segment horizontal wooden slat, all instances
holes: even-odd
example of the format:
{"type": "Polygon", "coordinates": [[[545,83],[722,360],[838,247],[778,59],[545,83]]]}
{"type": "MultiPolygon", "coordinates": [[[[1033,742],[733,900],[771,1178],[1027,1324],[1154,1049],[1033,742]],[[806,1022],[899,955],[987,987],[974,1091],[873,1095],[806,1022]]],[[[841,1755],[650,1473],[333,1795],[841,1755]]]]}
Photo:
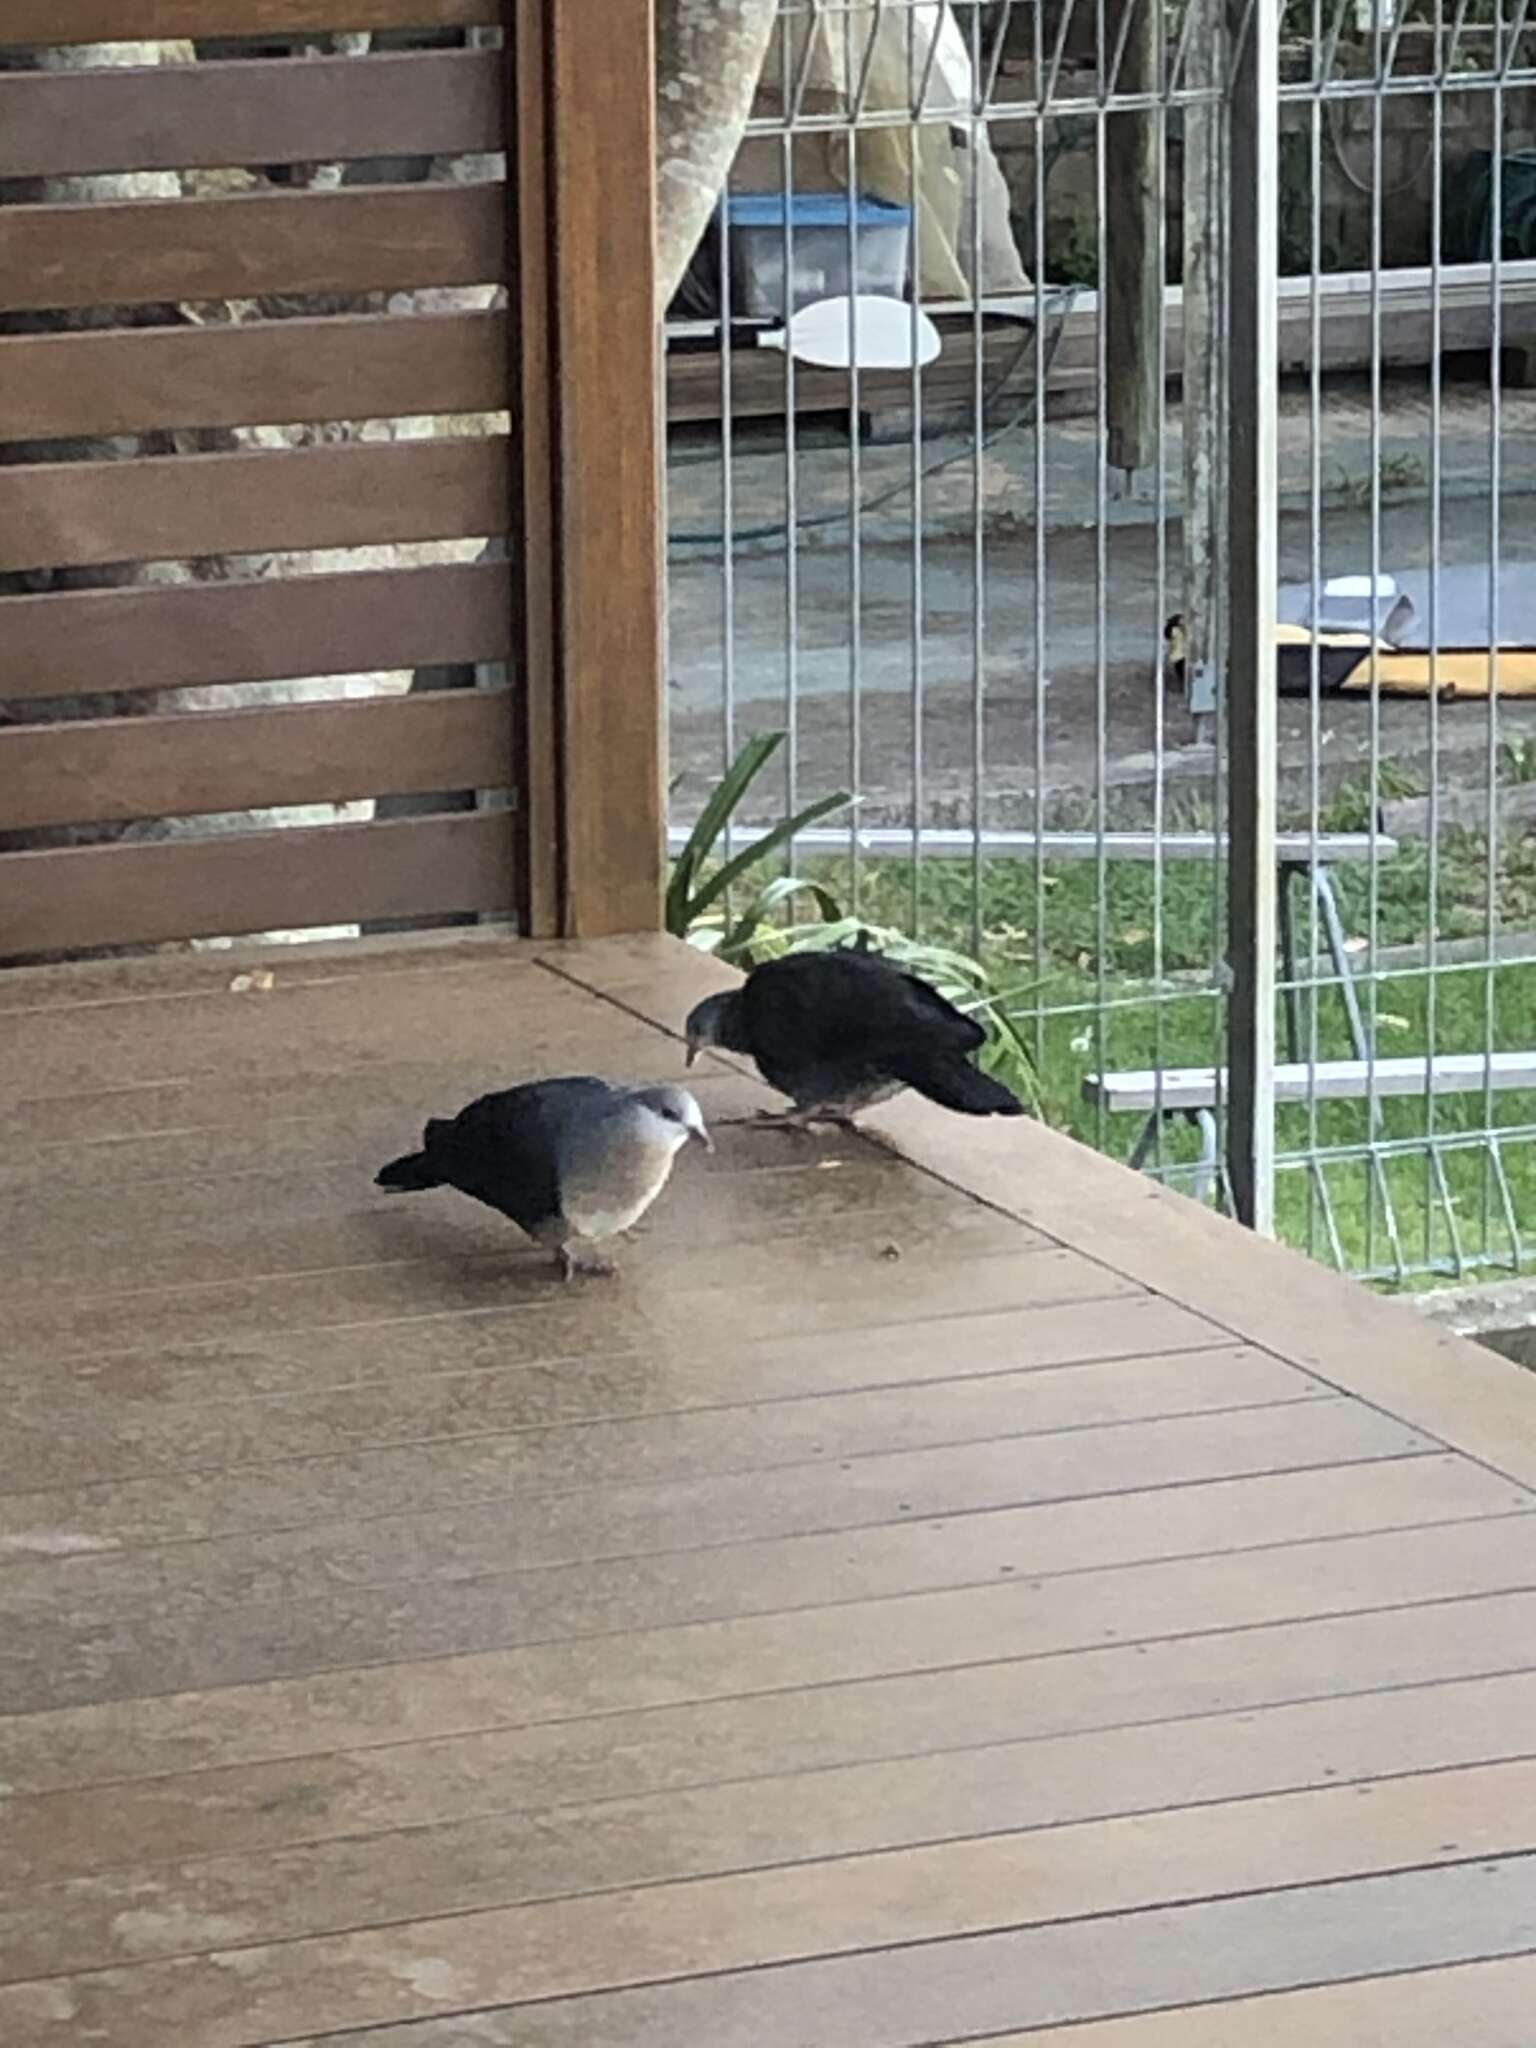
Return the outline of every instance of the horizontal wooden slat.
{"type": "Polygon", "coordinates": [[[323,803],[384,795],[504,787],[511,779],[513,728],[510,692],[464,691],[129,720],[108,720],[0,729],[0,829],[214,813],[285,804],[323,803]]]}
{"type": "Polygon", "coordinates": [[[1412,1968],[1335,1985],[1320,1985],[1201,2006],[1139,2013],[1087,2024],[987,2037],[986,2048],[1235,2048],[1293,2048],[1304,2040],[1310,2048],[1364,2048],[1367,2043],[1390,2044],[1390,2048],[1445,2048],[1459,2039],[1475,2039],[1479,2048],[1530,2048],[1532,2011],[1536,2011],[1536,1954],[1527,1953],[1435,1970],[1412,1968]]]}
{"type": "MultiPolygon", "coordinates": [[[[223,1842],[181,1871],[134,1853],[118,1814],[102,1802],[112,1881],[94,1886],[77,1881],[8,1895],[0,1909],[7,1973],[22,1979],[200,1950],[219,1941],[218,1930],[239,1913],[250,1941],[278,1941],[408,1917],[470,1912],[590,1889],[707,1878],[738,1869],[849,1856],[1014,1829],[1078,1826],[1152,1808],[1321,1789],[1334,1777],[1356,1785],[1452,1764],[1484,1768],[1520,1758],[1536,1693],[1529,1675],[1456,1691],[1444,1704],[1468,1719],[1441,1729],[1423,1691],[1364,1701],[1313,1703],[1293,1714],[1227,1716],[1124,1737],[1123,1732],[822,1770],[668,1795],[468,1815],[447,1823],[402,1830],[391,1818],[328,1841],[301,1829],[306,1807],[288,1815],[297,1842],[276,1851],[234,1851],[223,1842]],[[157,1883],[155,1914],[125,1918],[119,1901],[127,1887],[157,1883]]],[[[165,1824],[157,1813],[151,1823],[161,1850],[165,1824]]]]}
{"type": "MultiPolygon", "coordinates": [[[[685,1634],[780,1615],[784,1631],[822,1635],[811,1616],[837,1605],[851,1645],[863,1628],[883,1643],[886,1671],[948,1658],[951,1627],[975,1643],[989,1610],[997,1632],[981,1656],[1068,1654],[1103,1642],[1303,1618],[1315,1601],[1352,1612],[1417,1598],[1412,1572],[1422,1559],[1451,1600],[1522,1588],[1533,1570],[1532,1517],[1453,1522],[1409,1532],[1387,1529],[1256,1552],[1073,1567],[1068,1543],[1060,1573],[1014,1591],[995,1586],[998,1550],[986,1551],[986,1519],[1010,1484],[1002,1469],[1012,1446],[992,1444],[991,1510],[979,1485],[960,1501],[967,1446],[878,1460],[886,1529],[954,1522],[954,1542],[935,1545],[871,1533],[878,1525],[843,1492],[823,1528],[844,1543],[762,1535],[796,1491],[803,1537],[814,1473],[658,1487],[668,1518],[649,1554],[636,1539],[636,1501],[610,1488],[536,1497],[531,1485],[503,1503],[499,1519],[532,1537],[549,1525],[548,1551],[613,1543],[609,1556],[536,1564],[532,1539],[519,1549],[517,1572],[482,1571],[432,1541],[454,1517],[452,1473],[435,1472],[436,1525],[418,1525],[441,1576],[415,1580],[399,1546],[411,1526],[392,1524],[373,1586],[341,1582],[369,1570],[366,1552],[331,1522],[290,1537],[278,1498],[291,1465],[180,1478],[3,1498],[4,1551],[43,1531],[68,1529],[71,1556],[230,1534],[207,1526],[213,1503],[248,1520],[246,1555],[258,1592],[245,1589],[236,1570],[219,1574],[228,1604],[190,1602],[175,1585],[139,1603],[120,1614],[87,1596],[78,1614],[66,1589],[6,1627],[7,1661],[0,1688],[6,1714],[175,1692],[201,1692],[370,1665],[601,1641],[603,1657],[627,1663],[682,1649],[685,1634]],[[335,1584],[316,1594],[284,1567],[298,1548],[340,1551],[335,1584]],[[762,1478],[762,1505],[739,1535],[723,1527],[720,1506],[727,1492],[743,1500],[762,1478]],[[897,1489],[904,1477],[916,1482],[923,1501],[903,1518],[897,1489]],[[697,1533],[697,1546],[659,1555],[662,1542],[697,1533]],[[707,1504],[703,1518],[690,1528],[688,1495],[707,1504]],[[1297,1583],[1308,1568],[1326,1591],[1297,1583]]],[[[362,1488],[344,1485],[337,1519],[386,1518],[430,1462],[419,1454],[371,1492],[380,1505],[364,1510],[362,1488]]],[[[442,1312],[433,1273],[417,1261],[400,1296],[412,1315],[442,1312]]],[[[1018,1545],[1000,1554],[1033,1571],[1029,1532],[1017,1515],[998,1529],[1018,1545]]],[[[1071,1456],[1038,1438],[1012,1491],[1028,1493],[1031,1469],[1071,1456]]],[[[481,1303],[516,1256],[508,1247],[478,1272],[481,1303]]],[[[689,1289],[695,1315],[721,1315],[722,1290],[689,1289]]],[[[1115,1530],[1120,1504],[1097,1499],[1087,1519],[1115,1530]]],[[[1148,1490],[1168,1491],[1168,1427],[1148,1490]]],[[[323,1474],[301,1471],[316,1507],[323,1476],[349,1476],[338,1460],[323,1474]]],[[[1358,1471],[1349,1458],[1331,1469],[1345,1496],[1358,1471]]],[[[348,1267],[311,1274],[317,1293],[348,1267]]],[[[775,1682],[786,1687],[802,1675],[785,1660],[775,1682]]],[[[1115,1477],[1135,1454],[1125,1431],[1115,1477]]],[[[466,1445],[446,1461],[475,1471],[466,1445]]],[[[1262,1413],[1245,1425],[1251,1443],[1262,1434],[1262,1413]]],[[[1129,1510],[1157,1526],[1156,1505],[1129,1510]]],[[[1182,1483],[1203,1490],[1191,1464],[1182,1483]]],[[[1217,1427],[1202,1417],[1207,1449],[1217,1427]]],[[[476,1495],[470,1520],[485,1523],[476,1495]]]]}
{"type": "Polygon", "coordinates": [[[509,486],[506,441],[500,438],[374,444],[94,463],[43,464],[8,470],[0,504],[0,569],[18,570],[282,549],[295,550],[494,535],[506,530],[509,486]]]}
{"type": "Polygon", "coordinates": [[[55,45],[124,39],[186,38],[196,36],[281,34],[327,30],[492,25],[504,20],[506,0],[7,0],[0,18],[0,42],[17,45],[55,45]]]}
{"type": "MultiPolygon", "coordinates": [[[[746,1404],[727,1405],[713,1415],[695,1408],[583,1421],[578,1403],[591,1399],[592,1379],[575,1360],[560,1367],[574,1382],[566,1404],[572,1419],[545,1423],[551,1399],[540,1377],[515,1369],[448,1378],[424,1372],[420,1381],[288,1399],[166,1404],[153,1414],[92,1387],[69,1398],[17,1402],[0,1449],[0,1482],[33,1490],[162,1472],[173,1463],[228,1466],[379,1445],[539,1430],[535,1443],[555,1447],[642,1445],[675,1432],[699,1470],[723,1435],[728,1453],[747,1441],[746,1423],[791,1433],[826,1414],[861,1451],[929,1435],[959,1439],[977,1412],[1004,1412],[1010,1425],[1024,1408],[1029,1431],[1094,1427],[1164,1415],[1289,1401],[1297,1387],[1280,1364],[1231,1348],[1100,1365],[976,1375],[953,1381],[791,1398],[763,1417],[746,1404]]],[[[801,1198],[806,1180],[851,1183],[852,1197],[894,1231],[954,1230],[957,1254],[987,1242],[991,1227],[946,1204],[915,1213],[897,1205],[906,1181],[878,1169],[865,1178],[853,1167],[829,1174],[742,1170],[747,1220],[723,1204],[712,1174],[678,1178],[656,1223],[670,1254],[698,1265],[728,1244],[753,1244],[755,1223],[810,1256],[844,1221],[839,1209],[801,1198]]],[[[143,1203],[157,1216],[216,1213],[232,1239],[243,1215],[221,1204],[228,1173],[197,1177],[168,1189],[163,1183],[71,1189],[71,1203],[94,1197],[119,1273],[131,1273],[133,1221],[143,1203]]],[[[377,1138],[357,1145],[355,1163],[269,1177],[241,1172],[241,1184],[265,1230],[294,1242],[300,1231],[319,1232],[315,1203],[291,1223],[269,1221],[294,1187],[315,1186],[337,1205],[353,1203],[377,1166],[377,1138]]],[[[68,1264],[89,1259],[92,1247],[82,1238],[59,1256],[60,1232],[35,1202],[36,1170],[29,1180],[19,1176],[6,1204],[7,1231],[26,1232],[29,1255],[68,1264]]],[[[505,1561],[499,1509],[475,1516],[494,1571],[505,1561]]],[[[1431,1498],[1434,1484],[1404,1460],[1389,1466],[1420,1502],[1431,1498]]],[[[1476,1474],[1454,1504],[1474,1513],[1497,1485],[1476,1474]]],[[[18,1596],[27,1566],[17,1561],[0,1574],[0,1602],[18,1596]]],[[[436,1570],[440,1552],[423,1545],[413,1549],[410,1570],[436,1570]]],[[[207,1263],[216,1276],[236,1263],[229,1245],[212,1248],[207,1263]]],[[[112,1566],[95,1589],[116,1597],[129,1573],[112,1566]]],[[[649,1368],[605,1359],[603,1368],[632,1383],[649,1368]]],[[[482,1241],[495,1257],[506,1245],[489,1215],[482,1241]]],[[[44,1594],[53,1563],[32,1566],[32,1591],[44,1594]]],[[[1157,1527],[1156,1539],[1182,1545],[1171,1518],[1157,1527]]],[[[148,1221],[137,1245],[163,1240],[159,1221],[148,1221]]],[[[462,1559],[463,1524],[455,1524],[444,1539],[462,1559]]],[[[390,1243],[379,1230],[366,1248],[375,1255],[390,1243]]],[[[1026,1509],[1031,1537],[1047,1518],[1026,1509]]],[[[169,1581],[158,1568],[152,1578],[156,1599],[169,1581]]],[[[1302,1383],[1301,1404],[1323,1398],[1302,1383]]],[[[360,1226],[351,1216],[331,1241],[360,1226]]],[[[198,1574],[197,1585],[206,1596],[212,1574],[198,1574]]],[[[1210,1487],[1200,1487],[1202,1509],[1212,1504],[1210,1487]]],[[[82,1184],[97,1157],[81,1160],[82,1184]]],[[[377,1578],[371,1553],[364,1569],[377,1578]]]]}
{"type": "Polygon", "coordinates": [[[106,331],[0,339],[0,403],[4,436],[15,441],[152,430],[498,411],[508,404],[506,315],[473,312],[438,315],[283,320],[249,325],[106,331]]]}
{"type": "Polygon", "coordinates": [[[487,562],[222,584],[111,590],[0,598],[0,701],[29,699],[504,660],[512,650],[512,584],[506,565],[487,562]]]}
{"type": "MultiPolygon", "coordinates": [[[[105,1871],[153,1843],[160,1858],[203,1858],[371,1833],[383,1822],[403,1829],[592,1800],[643,1798],[784,1771],[841,1772],[891,1769],[890,1761],[948,1752],[953,1760],[991,1744],[1032,1745],[1015,1766],[1017,1789],[1045,1804],[1066,1788],[1042,1767],[1049,1758],[1106,1759],[1097,1793],[1138,1772],[1153,1779],[1156,1804],[1164,1760],[1209,1733],[1237,1738],[1227,1758],[1254,1783],[1299,1736],[1333,1730],[1307,1752],[1307,1771],[1336,1776],[1339,1734],[1380,1714],[1384,1727],[1427,1715],[1438,1698],[1446,1708],[1443,1756],[1532,1698],[1533,1674],[1456,1677],[1437,1685],[1432,1674],[1478,1662],[1477,1617],[1463,1608],[1456,1618],[1463,1640],[1421,1628],[1424,1683],[1372,1693],[1357,1682],[1369,1671],[1402,1672],[1403,1616],[1362,1618],[1338,1660],[1319,1673],[1318,1649],[1331,1638],[1312,1629],[1263,1631],[1245,1668],[1234,1670],[1234,1640],[1206,1639],[1221,1677],[1178,1666],[1171,1645],[1102,1651],[1058,1661],[986,1664],[944,1674],[868,1681],[843,1697],[849,1713],[830,1715],[814,1690],[607,1718],[599,1742],[581,1721],[426,1737],[413,1727],[404,1742],[315,1753],[164,1777],[71,1786],[66,1773],[79,1747],[42,1759],[47,1789],[29,1798],[21,1786],[0,1812],[9,1884],[32,1884],[105,1871]],[[1396,1637],[1397,1663],[1382,1667],[1383,1640],[1396,1637]],[[1122,1715],[1143,1717],[1129,1741],[1122,1715]],[[1215,1723],[1200,1709],[1226,1698],[1215,1723]]],[[[29,1771],[42,1743],[19,1730],[18,1766],[29,1771]]],[[[1214,1743],[1199,1768],[1224,1772],[1214,1743]]],[[[303,1722],[280,1722],[302,1740],[303,1722]]],[[[1491,1661],[1486,1627],[1480,1661],[1491,1661]]]]}
{"type": "Polygon", "coordinates": [[[0,177],[53,176],[96,172],[489,152],[503,146],[504,59],[497,51],[423,52],[358,59],[344,58],[25,74],[0,77],[0,177]]]}
{"type": "MultiPolygon", "coordinates": [[[[1077,2048],[1075,2024],[1045,2038],[1039,2028],[1086,2017],[1164,2010],[1177,2048],[1298,2048],[1424,2048],[1530,2048],[1530,2030],[1517,2019],[1510,1990],[1494,2006],[1472,1986],[1438,2002],[1455,2017],[1441,2033],[1353,2030],[1324,2036],[1310,2015],[1287,2031],[1250,2029],[1244,2003],[1233,2026],[1217,2032],[1215,2000],[1360,1979],[1368,1971],[1422,1972],[1426,1966],[1515,1957],[1530,1944],[1530,1861],[1511,1858],[1425,1867],[1337,1884],[1289,1886],[1122,1914],[1085,1914],[968,1939],[951,1938],[947,1880],[926,1869],[906,1871],[906,1883],[944,1905],[916,1936],[888,1916],[866,1951],[779,1966],[730,1969],[703,1927],[705,1959],[690,1976],[673,1960],[667,1982],[497,2011],[477,1974],[423,1930],[378,1932],[374,1982],[409,1953],[420,1983],[429,1957],[437,1983],[472,1984],[481,2003],[467,2020],[462,2005],[425,2020],[428,1998],[382,1997],[373,2009],[414,2015],[409,2026],[336,2020],[337,2006],[362,2003],[354,1970],[335,1965],[330,1996],[308,1984],[292,1986],[307,2032],[280,2038],[297,2048],[570,2048],[679,2048],[679,2044],[795,2044],[795,2048],[934,2048],[1018,2046],[1018,2028],[1027,2047],[1077,2048]],[[1177,2027],[1179,2001],[1193,2002],[1202,2029],[1185,2036],[1177,2027]]],[[[138,1974],[105,1973],[35,1986],[18,2001],[21,2014],[64,2011],[63,1987],[117,2002],[118,2012],[144,2016],[149,1987],[138,1974]]],[[[507,1933],[472,1920],[451,1925],[483,1934],[498,1958],[563,1938],[547,1929],[507,1933]]],[[[296,1945],[252,1955],[247,1972],[265,1996],[305,1951],[296,1945]]],[[[162,2038],[181,2021],[190,1966],[164,1967],[162,2038]]],[[[265,2033],[198,2030],[200,2048],[279,2038],[278,2019],[264,2012],[265,2033]]],[[[38,2026],[35,2048],[76,2048],[67,2024],[54,2018],[38,2026]]],[[[156,2035],[102,2032],[100,2048],[149,2048],[156,2035]]],[[[634,1954],[639,1931],[624,1927],[611,1953],[634,1954]]],[[[203,1968],[204,1981],[234,1974],[228,1955],[203,1968]]],[[[754,1899],[746,1909],[766,1922],[776,1908],[754,1899]]],[[[1258,1825],[1263,1817],[1245,1806],[1239,1825],[1258,1825]]],[[[1042,1868],[1053,1867],[1035,1837],[1042,1868]]]]}
{"type": "Polygon", "coordinates": [[[500,282],[507,270],[504,188],[497,184],[243,195],[219,200],[170,200],[87,205],[10,206],[0,211],[0,311],[206,300],[282,293],[345,292],[500,282]]]}
{"type": "MultiPolygon", "coordinates": [[[[1247,1938],[1160,1934],[1155,1951],[1253,1971],[1255,1951],[1275,1955],[1276,1892],[1349,1879],[1403,1883],[1402,1873],[1433,1863],[1452,1839],[1465,1866],[1524,1855],[1523,1804],[1536,1796],[1536,1770],[1518,1761],[1380,1781],[1365,1802],[1351,1785],[1059,1827],[1047,1839],[1031,1829],[674,1883],[606,1890],[599,1876],[589,1894],[384,1925],[270,1946],[135,1963],[0,1988],[0,2014],[27,2048],[96,2040],[105,2048],[159,2048],[178,2033],[205,2048],[238,2048],[440,2016],[461,2032],[464,2010],[587,1999],[587,2014],[501,2033],[502,2041],[657,2044],[861,2042],[861,2048],[936,2042],[935,2013],[947,2005],[967,2038],[999,2030],[979,2014],[990,2014],[1087,2016],[1106,2010],[1106,1970],[975,1955],[981,1937],[1017,1946],[1025,1929],[1060,1936],[1063,1924],[1128,1916],[1113,1934],[1128,1952],[1154,1947],[1146,1918],[1174,1907],[1207,1914],[1217,1901],[1249,1918],[1247,1938]],[[601,1993],[655,1985],[649,2016],[621,2032],[606,2023],[601,1993]],[[974,1981],[913,2011],[912,1963],[974,1981]],[[834,1958],[859,1956],[861,1980],[818,1996],[805,1974],[834,1958]],[[727,1997],[734,1971],[767,1980],[750,2009],[756,2028],[727,1997]],[[860,2015],[857,2037],[822,2024],[836,2013],[860,2015]]],[[[1398,1924],[1417,1925],[1427,1955],[1466,1937],[1447,1908],[1398,1902],[1398,1924]]],[[[1486,1938],[1508,1951],[1513,1915],[1497,1912],[1485,1877],[1486,1938]]],[[[1356,1959],[1373,1949],[1338,1898],[1328,1918],[1350,1922],[1356,1959]]]]}
{"type": "Polygon", "coordinates": [[[437,818],[229,835],[158,843],[0,855],[0,956],[463,911],[507,911],[513,903],[516,828],[510,812],[484,812],[437,818]]]}

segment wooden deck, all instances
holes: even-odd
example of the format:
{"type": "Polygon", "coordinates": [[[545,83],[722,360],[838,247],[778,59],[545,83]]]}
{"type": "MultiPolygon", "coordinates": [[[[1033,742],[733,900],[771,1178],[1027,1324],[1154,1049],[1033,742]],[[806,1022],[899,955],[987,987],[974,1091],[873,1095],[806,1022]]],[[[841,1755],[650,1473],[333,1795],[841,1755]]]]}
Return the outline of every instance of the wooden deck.
{"type": "MultiPolygon", "coordinates": [[[[1531,2048],[1536,2016],[1536,1382],[1034,1127],[977,1126],[913,1105],[881,1113],[878,1142],[726,1130],[717,1160],[687,1159],[615,1283],[561,1288],[468,1203],[376,1198],[370,1174],[432,1110],[537,1070],[675,1077],[680,1016],[720,970],[659,941],[530,952],[469,940],[273,959],[275,986],[235,992],[233,955],[16,974],[0,981],[6,1353],[0,1483],[0,2038],[8,2048],[342,2048],[905,2048],[970,2040],[1078,2048],[1531,2048]]],[[[717,1063],[699,1092],[717,1116],[761,1101],[755,1083],[717,1063]]]]}

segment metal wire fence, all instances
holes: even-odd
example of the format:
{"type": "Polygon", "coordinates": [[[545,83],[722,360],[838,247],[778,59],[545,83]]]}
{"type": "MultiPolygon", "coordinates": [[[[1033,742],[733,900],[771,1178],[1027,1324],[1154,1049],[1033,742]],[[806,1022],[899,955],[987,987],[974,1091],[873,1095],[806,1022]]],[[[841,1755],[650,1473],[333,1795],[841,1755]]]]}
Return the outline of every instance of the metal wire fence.
{"type": "Polygon", "coordinates": [[[736,841],[836,789],[860,801],[774,856],[861,919],[972,953],[1025,1032],[1052,1119],[1357,1274],[1401,1282],[1523,1265],[1536,1225],[1536,417],[1536,37],[1527,0],[1181,0],[783,0],[749,131],[716,222],[667,323],[673,820],[681,829],[751,732],[784,730],[782,784],[732,822],[736,841]],[[868,315],[869,294],[901,301],[904,347],[868,315]]]}

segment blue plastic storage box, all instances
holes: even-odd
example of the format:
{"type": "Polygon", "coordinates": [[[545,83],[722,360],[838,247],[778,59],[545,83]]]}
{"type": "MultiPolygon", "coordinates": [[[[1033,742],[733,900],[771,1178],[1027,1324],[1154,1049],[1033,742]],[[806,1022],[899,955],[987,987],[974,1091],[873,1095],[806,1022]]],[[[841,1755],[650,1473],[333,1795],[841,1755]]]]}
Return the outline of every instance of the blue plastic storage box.
{"type": "Polygon", "coordinates": [[[807,304],[844,295],[865,294],[902,298],[905,294],[912,215],[909,207],[838,193],[781,193],[733,193],[727,202],[732,313],[737,318],[785,319],[807,304]],[[785,290],[786,254],[791,272],[790,291],[785,290]]]}

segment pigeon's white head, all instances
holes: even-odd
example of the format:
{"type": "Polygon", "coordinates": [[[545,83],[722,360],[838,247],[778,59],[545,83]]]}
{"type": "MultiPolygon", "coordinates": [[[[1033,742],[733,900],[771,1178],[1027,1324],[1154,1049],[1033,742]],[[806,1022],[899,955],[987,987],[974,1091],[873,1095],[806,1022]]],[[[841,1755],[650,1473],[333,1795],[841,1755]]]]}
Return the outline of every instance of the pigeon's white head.
{"type": "Polygon", "coordinates": [[[707,1151],[713,1152],[714,1146],[698,1103],[690,1091],[674,1086],[658,1086],[637,1091],[634,1099],[663,1129],[664,1140],[676,1151],[691,1138],[697,1139],[707,1151]]]}

